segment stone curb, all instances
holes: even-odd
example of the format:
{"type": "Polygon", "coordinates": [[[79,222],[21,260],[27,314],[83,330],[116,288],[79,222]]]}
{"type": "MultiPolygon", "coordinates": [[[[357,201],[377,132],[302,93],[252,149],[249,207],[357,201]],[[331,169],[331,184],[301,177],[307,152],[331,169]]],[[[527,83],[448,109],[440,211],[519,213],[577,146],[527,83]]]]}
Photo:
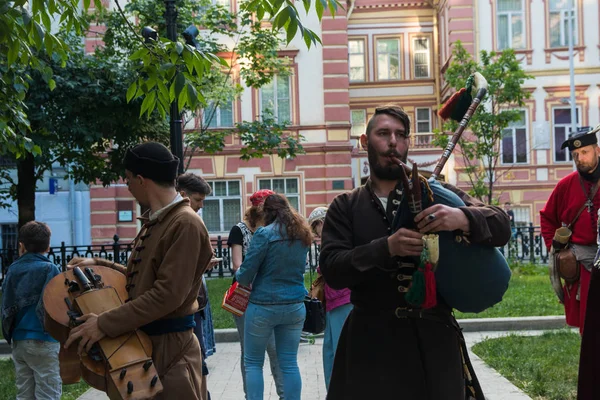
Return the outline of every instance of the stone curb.
{"type": "MultiPolygon", "coordinates": [[[[545,316],[541,317],[498,318],[470,319],[465,319],[457,320],[464,332],[497,331],[512,331],[535,330],[548,330],[566,328],[565,316],[545,316]]],[[[236,342],[240,340],[236,329],[230,329],[219,329],[215,330],[215,339],[217,343],[236,342]]],[[[11,354],[11,347],[3,338],[0,342],[0,354],[11,354]]]]}

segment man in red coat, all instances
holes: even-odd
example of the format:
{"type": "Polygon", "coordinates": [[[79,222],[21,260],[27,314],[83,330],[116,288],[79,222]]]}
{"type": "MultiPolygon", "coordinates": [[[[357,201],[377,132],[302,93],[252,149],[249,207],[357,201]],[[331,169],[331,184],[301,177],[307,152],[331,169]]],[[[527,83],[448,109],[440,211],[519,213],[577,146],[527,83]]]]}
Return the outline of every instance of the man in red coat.
{"type": "Polygon", "coordinates": [[[596,240],[597,224],[597,213],[600,208],[600,191],[593,192],[600,178],[599,158],[600,154],[600,149],[596,135],[597,129],[591,130],[584,128],[572,135],[562,144],[561,149],[568,147],[576,166],[577,170],[560,180],[541,212],[541,230],[546,246],[551,249],[555,232],[558,228],[572,224],[571,229],[572,233],[570,241],[579,264],[580,272],[580,277],[579,281],[563,287],[566,320],[568,325],[581,328],[579,333],[583,333],[592,264],[597,250],[596,240]],[[575,219],[579,211],[585,204],[586,206],[576,220],[575,219]]]}

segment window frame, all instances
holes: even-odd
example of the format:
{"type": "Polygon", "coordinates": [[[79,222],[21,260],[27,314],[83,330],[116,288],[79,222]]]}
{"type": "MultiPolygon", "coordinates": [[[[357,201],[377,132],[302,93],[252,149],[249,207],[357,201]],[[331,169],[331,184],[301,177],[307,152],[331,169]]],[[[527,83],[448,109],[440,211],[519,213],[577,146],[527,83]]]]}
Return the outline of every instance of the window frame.
{"type": "MultiPolygon", "coordinates": [[[[566,32],[568,22],[567,15],[570,11],[572,13],[573,23],[572,27],[574,32],[573,43],[574,46],[579,46],[580,39],[579,36],[579,10],[578,1],[573,0],[573,9],[566,8],[556,9],[551,9],[552,5],[549,0],[547,4],[548,10],[547,16],[548,46],[552,49],[568,47],[568,39],[566,32]],[[559,21],[560,37],[559,43],[555,46],[552,42],[551,26],[550,24],[553,13],[559,13],[560,23],[559,21]]],[[[570,5],[570,1],[568,0],[567,6],[570,5]]]]}
{"type": "Polygon", "coordinates": [[[430,35],[417,35],[411,37],[411,70],[412,78],[417,79],[431,79],[432,75],[431,70],[431,62],[432,58],[431,53],[431,47],[432,39],[430,35]],[[421,53],[426,54],[427,60],[427,76],[417,76],[417,72],[416,55],[421,53]],[[427,42],[427,50],[416,50],[416,41],[424,38],[427,42]]]}
{"type": "Polygon", "coordinates": [[[367,56],[368,52],[368,40],[364,37],[356,37],[350,36],[352,37],[348,37],[348,75],[350,83],[363,83],[369,81],[369,77],[368,58],[367,56]],[[352,68],[350,55],[354,54],[360,54],[362,53],[350,53],[350,42],[354,42],[352,41],[362,42],[363,49],[362,55],[363,57],[363,80],[351,80],[351,70],[352,68]]]}
{"type": "MultiPolygon", "coordinates": [[[[242,193],[243,183],[241,179],[216,179],[212,180],[207,180],[207,182],[211,188],[211,192],[204,200],[206,208],[206,203],[217,200],[219,203],[219,228],[222,230],[214,230],[212,231],[207,228],[210,234],[215,234],[228,233],[232,227],[225,227],[223,200],[239,200],[239,219],[234,224],[242,220],[243,216],[243,191],[242,193]],[[216,182],[225,182],[226,184],[227,196],[216,196],[214,188],[216,182]],[[229,182],[238,182],[239,186],[239,195],[229,195],[229,182]]],[[[206,225],[206,219],[204,215],[204,207],[202,210],[202,216],[206,225]]]]}
{"type": "MultiPolygon", "coordinates": [[[[560,143],[556,143],[556,132],[555,130],[557,126],[555,122],[555,110],[561,109],[570,111],[570,106],[555,106],[551,108],[552,136],[552,140],[553,150],[552,155],[554,163],[568,163],[572,162],[572,157],[571,153],[568,148],[562,149],[563,153],[564,151],[566,155],[566,160],[556,160],[556,154],[559,149],[560,143]]],[[[565,127],[565,137],[563,141],[566,140],[571,132],[571,122],[568,124],[558,124],[559,127],[565,127]]],[[[576,126],[579,126],[582,116],[582,110],[581,106],[577,105],[576,108],[576,118],[577,116],[576,126]]]]}
{"type": "Polygon", "coordinates": [[[276,193],[285,195],[289,202],[289,195],[297,198],[298,208],[296,209],[299,213],[302,207],[301,200],[300,177],[296,176],[284,176],[274,177],[257,177],[256,186],[258,190],[265,189],[269,189],[275,191],[276,193]],[[284,180],[285,193],[273,190],[273,180],[280,180],[284,180]],[[287,181],[292,179],[296,180],[297,193],[287,193],[287,181]],[[262,187],[261,183],[269,180],[269,187],[262,187]]]}
{"type": "Polygon", "coordinates": [[[402,34],[396,35],[373,35],[373,44],[374,42],[372,53],[373,51],[374,75],[374,80],[378,82],[388,82],[399,81],[404,79],[404,62],[403,57],[404,51],[404,45],[403,40],[404,38],[402,34]],[[398,78],[384,79],[379,79],[379,65],[378,54],[379,56],[378,47],[378,42],[381,40],[398,40],[398,56],[399,64],[398,68],[399,74],[398,78]]]}
{"type": "MultiPolygon", "coordinates": [[[[292,75],[287,76],[288,84],[289,118],[285,121],[279,121],[279,101],[277,87],[278,82],[279,74],[275,74],[272,80],[269,84],[273,84],[274,103],[273,116],[276,121],[280,123],[286,123],[290,125],[293,124],[294,112],[293,108],[294,104],[293,97],[294,95],[292,75]]],[[[263,109],[263,87],[258,88],[258,104],[261,116],[265,109],[263,109]]]]}
{"type": "Polygon", "coordinates": [[[521,11],[499,11],[498,6],[500,0],[496,0],[495,7],[496,14],[495,19],[496,27],[495,31],[496,37],[496,49],[501,51],[506,49],[523,50],[527,48],[527,23],[525,13],[525,8],[526,6],[523,0],[520,1],[521,7],[521,11]],[[514,34],[511,21],[513,15],[520,15],[521,17],[523,40],[522,47],[514,47],[514,34]],[[500,17],[505,15],[507,16],[507,28],[508,30],[507,35],[509,42],[507,47],[503,48],[500,47],[500,25],[499,21],[500,17]]]}
{"type": "Polygon", "coordinates": [[[364,133],[366,133],[367,118],[367,114],[366,109],[351,109],[351,117],[350,121],[351,125],[351,138],[358,138],[364,133]],[[355,126],[354,128],[353,119],[354,121],[353,114],[356,112],[361,112],[364,117],[364,127],[363,131],[359,134],[355,134],[354,131],[355,126]]]}
{"type": "Polygon", "coordinates": [[[530,164],[529,137],[529,117],[527,109],[519,109],[519,111],[522,111],[524,116],[522,125],[517,127],[518,126],[510,126],[504,129],[500,143],[500,165],[523,165],[530,164]],[[517,152],[518,144],[517,146],[516,133],[517,129],[525,129],[525,152],[526,160],[523,162],[517,162],[517,156],[518,156],[517,152]],[[513,143],[512,162],[504,162],[504,145],[503,141],[504,137],[504,131],[508,131],[506,130],[511,130],[511,136],[513,143]]]}
{"type": "Polygon", "coordinates": [[[202,109],[202,125],[207,129],[234,128],[236,123],[235,118],[235,111],[234,102],[232,99],[231,104],[231,121],[232,121],[231,125],[222,125],[221,118],[221,111],[222,107],[220,105],[216,107],[215,114],[212,118],[216,120],[216,125],[212,126],[206,123],[207,110],[209,110],[213,107],[210,106],[215,102],[211,102],[207,108],[202,109]]]}

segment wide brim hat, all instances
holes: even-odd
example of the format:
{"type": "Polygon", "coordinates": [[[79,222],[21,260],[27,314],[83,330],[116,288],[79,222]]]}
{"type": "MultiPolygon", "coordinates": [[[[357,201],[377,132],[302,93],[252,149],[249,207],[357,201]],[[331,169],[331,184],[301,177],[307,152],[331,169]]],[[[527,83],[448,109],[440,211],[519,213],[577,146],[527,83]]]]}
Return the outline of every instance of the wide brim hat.
{"type": "Polygon", "coordinates": [[[598,143],[597,132],[600,131],[600,124],[594,128],[588,127],[584,127],[578,128],[577,132],[571,134],[567,140],[562,143],[561,150],[568,147],[569,151],[573,151],[586,146],[593,145],[598,143]]]}

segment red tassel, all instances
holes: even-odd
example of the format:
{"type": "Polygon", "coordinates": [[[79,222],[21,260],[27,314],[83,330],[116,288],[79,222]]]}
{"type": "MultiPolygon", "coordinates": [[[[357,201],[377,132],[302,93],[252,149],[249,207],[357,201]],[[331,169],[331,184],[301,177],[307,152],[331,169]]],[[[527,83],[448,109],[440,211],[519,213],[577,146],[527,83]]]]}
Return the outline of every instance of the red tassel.
{"type": "Polygon", "coordinates": [[[424,276],[425,280],[425,299],[422,305],[422,309],[426,309],[434,307],[437,305],[437,296],[435,276],[432,267],[432,263],[426,263],[425,266],[424,276]]]}
{"type": "Polygon", "coordinates": [[[441,118],[445,120],[449,118],[462,95],[462,94],[466,92],[466,88],[461,88],[460,90],[454,93],[438,112],[438,114],[441,118]]]}

